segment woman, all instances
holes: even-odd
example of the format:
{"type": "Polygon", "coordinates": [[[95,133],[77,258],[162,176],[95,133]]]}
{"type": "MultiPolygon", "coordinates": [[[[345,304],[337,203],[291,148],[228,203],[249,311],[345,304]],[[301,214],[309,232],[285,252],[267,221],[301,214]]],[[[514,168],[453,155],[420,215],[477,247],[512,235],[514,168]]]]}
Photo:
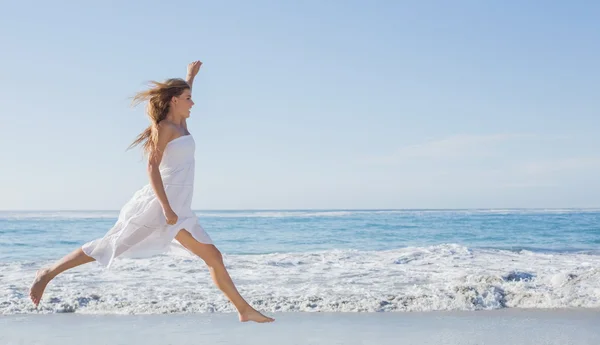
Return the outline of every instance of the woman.
{"type": "Polygon", "coordinates": [[[30,290],[30,298],[37,307],[48,283],[60,273],[83,264],[96,261],[109,269],[115,258],[167,252],[178,249],[184,249],[198,256],[204,260],[216,285],[236,307],[240,321],[271,322],[275,320],[265,316],[249,305],[238,292],[224,265],[220,251],[215,247],[210,237],[199,224],[196,216],[191,209],[191,203],[193,191],[195,143],[193,137],[187,130],[186,119],[190,117],[190,111],[194,103],[191,98],[191,89],[194,79],[202,64],[199,60],[189,64],[186,82],[182,79],[170,79],[163,82],[152,82],[153,87],[134,96],[134,103],[147,102],[147,112],[152,124],[136,138],[130,147],[141,144],[148,155],[148,171],[150,183],[135,193],[121,210],[117,222],[103,237],[87,243],[66,256],[50,267],[39,269],[30,290]]]}

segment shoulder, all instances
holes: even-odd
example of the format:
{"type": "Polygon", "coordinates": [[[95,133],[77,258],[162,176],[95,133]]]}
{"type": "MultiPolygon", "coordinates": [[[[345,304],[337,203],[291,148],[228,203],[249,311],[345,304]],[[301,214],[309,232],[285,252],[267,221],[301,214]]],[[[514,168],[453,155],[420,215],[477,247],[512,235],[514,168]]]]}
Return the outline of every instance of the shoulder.
{"type": "Polygon", "coordinates": [[[155,148],[160,152],[164,151],[167,144],[172,140],[177,137],[178,130],[176,126],[170,122],[165,120],[160,122],[157,126],[157,133],[156,144],[155,148]]]}
{"type": "Polygon", "coordinates": [[[157,126],[157,129],[159,140],[166,140],[167,142],[173,139],[177,134],[177,127],[172,123],[168,121],[164,120],[165,121],[161,121],[157,126]]]}

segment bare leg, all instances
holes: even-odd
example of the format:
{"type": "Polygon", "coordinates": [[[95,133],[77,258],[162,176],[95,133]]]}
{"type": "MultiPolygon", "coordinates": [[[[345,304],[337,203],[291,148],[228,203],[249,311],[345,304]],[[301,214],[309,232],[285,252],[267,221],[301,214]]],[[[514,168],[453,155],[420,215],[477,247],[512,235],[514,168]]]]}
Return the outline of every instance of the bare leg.
{"type": "Polygon", "coordinates": [[[60,259],[55,264],[48,268],[43,268],[38,271],[30,289],[30,297],[33,303],[37,306],[42,298],[45,288],[50,281],[59,274],[67,270],[81,265],[87,263],[95,261],[96,260],[86,255],[81,248],[79,248],[60,259]]]}
{"type": "Polygon", "coordinates": [[[199,242],[186,230],[182,230],[177,234],[176,238],[183,246],[204,260],[208,267],[214,283],[234,305],[238,311],[240,321],[244,322],[248,321],[263,322],[271,322],[275,319],[263,315],[248,304],[239,293],[236,288],[224,265],[220,251],[213,244],[206,244],[199,242]]]}

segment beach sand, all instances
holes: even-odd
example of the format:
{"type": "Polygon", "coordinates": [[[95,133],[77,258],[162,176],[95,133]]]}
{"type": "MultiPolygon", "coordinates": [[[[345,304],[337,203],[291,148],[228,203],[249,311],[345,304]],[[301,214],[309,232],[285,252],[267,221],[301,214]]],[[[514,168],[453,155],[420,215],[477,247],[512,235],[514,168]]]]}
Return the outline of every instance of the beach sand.
{"type": "Polygon", "coordinates": [[[461,312],[340,313],[275,313],[276,322],[271,324],[239,323],[236,314],[223,313],[203,314],[123,315],[51,314],[42,315],[26,314],[0,316],[0,345],[31,345],[38,344],[51,345],[78,344],[95,345],[142,344],[146,345],[191,344],[374,344],[382,345],[419,344],[503,344],[549,344],[600,344],[600,310],[594,309],[559,310],[539,310],[506,309],[493,311],[461,312]]]}

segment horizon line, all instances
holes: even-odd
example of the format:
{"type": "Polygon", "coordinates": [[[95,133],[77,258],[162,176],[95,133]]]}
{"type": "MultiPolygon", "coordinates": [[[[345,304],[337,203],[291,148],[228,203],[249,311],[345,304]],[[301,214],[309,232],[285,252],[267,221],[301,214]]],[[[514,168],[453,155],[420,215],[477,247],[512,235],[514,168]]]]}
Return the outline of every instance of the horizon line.
{"type": "MultiPolygon", "coordinates": [[[[600,206],[592,206],[590,207],[474,207],[452,208],[276,208],[255,208],[223,209],[191,209],[194,211],[224,212],[237,211],[438,211],[469,210],[539,210],[543,209],[548,210],[559,210],[563,209],[578,210],[587,210],[600,209],[600,206]]],[[[106,212],[117,212],[122,209],[0,209],[0,212],[83,212],[87,211],[106,212]]]]}

